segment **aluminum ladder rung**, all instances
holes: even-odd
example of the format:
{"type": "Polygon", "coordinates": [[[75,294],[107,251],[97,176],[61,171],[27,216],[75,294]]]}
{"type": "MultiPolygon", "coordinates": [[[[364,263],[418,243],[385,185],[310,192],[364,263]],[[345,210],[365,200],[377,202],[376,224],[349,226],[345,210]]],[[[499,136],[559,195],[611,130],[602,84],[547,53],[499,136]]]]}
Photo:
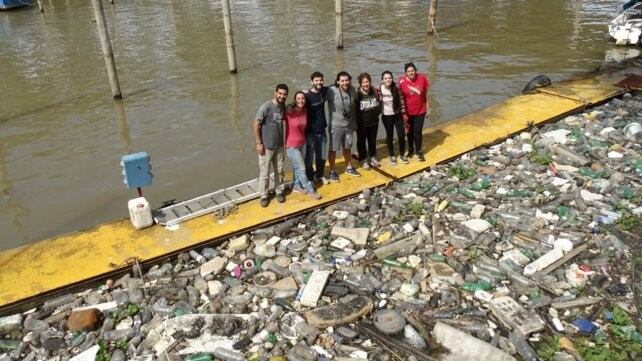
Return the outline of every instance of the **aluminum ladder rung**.
{"type": "MultiPolygon", "coordinates": [[[[154,211],[154,218],[157,223],[165,225],[172,225],[213,212],[224,207],[254,199],[259,197],[259,183],[257,178],[249,181],[213,192],[202,196],[165,207],[154,211]]],[[[272,189],[274,183],[274,172],[270,176],[270,184],[272,189]]]]}

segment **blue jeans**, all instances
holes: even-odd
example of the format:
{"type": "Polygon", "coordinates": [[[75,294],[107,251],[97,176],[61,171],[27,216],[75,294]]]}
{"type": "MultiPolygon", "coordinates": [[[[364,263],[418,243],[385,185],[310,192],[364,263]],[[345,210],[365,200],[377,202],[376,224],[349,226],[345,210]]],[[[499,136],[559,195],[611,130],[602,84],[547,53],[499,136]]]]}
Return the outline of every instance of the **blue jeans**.
{"type": "Polygon", "coordinates": [[[303,146],[296,148],[292,148],[288,147],[286,151],[288,158],[291,160],[293,168],[293,187],[298,186],[304,189],[309,192],[315,191],[312,184],[306,175],[305,166],[303,158],[302,151],[305,146],[303,146]]]}
{"type": "Polygon", "coordinates": [[[321,178],[324,176],[324,169],[326,160],[327,142],[327,138],[326,134],[307,134],[307,140],[305,156],[305,169],[308,179],[321,178]],[[316,170],[312,167],[315,162],[316,170]]]}

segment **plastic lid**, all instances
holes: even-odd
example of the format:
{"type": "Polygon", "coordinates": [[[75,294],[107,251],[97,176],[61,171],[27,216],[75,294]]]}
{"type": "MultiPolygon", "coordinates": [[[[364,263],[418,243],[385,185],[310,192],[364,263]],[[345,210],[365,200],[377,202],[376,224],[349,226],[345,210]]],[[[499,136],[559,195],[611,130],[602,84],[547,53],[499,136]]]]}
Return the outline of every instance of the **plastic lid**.
{"type": "Polygon", "coordinates": [[[377,329],[382,332],[390,335],[400,333],[404,328],[406,324],[406,320],[400,312],[393,310],[388,309],[384,309],[377,312],[374,316],[374,324],[377,329]]]}

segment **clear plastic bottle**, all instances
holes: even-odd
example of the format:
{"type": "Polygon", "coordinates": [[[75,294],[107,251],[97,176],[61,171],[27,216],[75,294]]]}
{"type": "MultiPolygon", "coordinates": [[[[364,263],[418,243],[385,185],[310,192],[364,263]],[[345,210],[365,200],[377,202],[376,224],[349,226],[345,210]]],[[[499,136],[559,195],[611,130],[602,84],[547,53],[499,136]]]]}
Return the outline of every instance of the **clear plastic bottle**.
{"type": "Polygon", "coordinates": [[[226,361],[244,361],[244,356],[242,353],[224,348],[220,347],[217,347],[214,351],[213,353],[216,358],[226,361]]]}

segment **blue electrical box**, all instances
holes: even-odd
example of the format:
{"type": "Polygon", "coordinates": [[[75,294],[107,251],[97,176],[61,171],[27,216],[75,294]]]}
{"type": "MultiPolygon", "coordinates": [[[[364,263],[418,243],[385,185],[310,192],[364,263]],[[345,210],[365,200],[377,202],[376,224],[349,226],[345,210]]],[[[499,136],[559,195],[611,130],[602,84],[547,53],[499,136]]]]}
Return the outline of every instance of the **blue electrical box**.
{"type": "Polygon", "coordinates": [[[124,177],[124,182],[130,190],[131,189],[151,185],[153,176],[151,172],[150,156],[145,152],[140,152],[138,153],[126,155],[121,158],[122,173],[124,177]]]}

